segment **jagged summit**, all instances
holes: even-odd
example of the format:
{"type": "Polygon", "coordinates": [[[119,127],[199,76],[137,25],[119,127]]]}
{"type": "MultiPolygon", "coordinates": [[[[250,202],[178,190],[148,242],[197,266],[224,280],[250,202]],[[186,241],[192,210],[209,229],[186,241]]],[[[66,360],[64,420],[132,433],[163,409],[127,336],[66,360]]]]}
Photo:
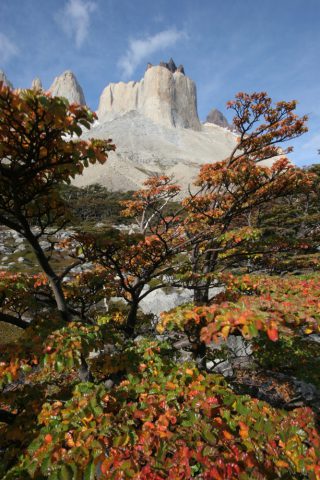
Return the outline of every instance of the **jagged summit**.
{"type": "Polygon", "coordinates": [[[223,114],[222,112],[215,108],[213,108],[209,113],[206,118],[205,123],[211,123],[220,126],[224,128],[230,128],[230,126],[226,118],[223,114]]]}
{"type": "MultiPolygon", "coordinates": [[[[185,74],[184,66],[180,64],[178,67],[176,65],[174,61],[171,56],[169,62],[160,61],[159,66],[166,68],[172,73],[179,72],[183,74],[185,74]]],[[[154,66],[150,63],[148,63],[147,66],[146,70],[153,67],[154,66]]]]}
{"type": "Polygon", "coordinates": [[[37,78],[33,79],[31,86],[32,89],[37,90],[41,90],[43,89],[41,80],[39,79],[41,78],[35,77],[37,78]]]}
{"type": "Polygon", "coordinates": [[[13,85],[12,84],[7,77],[4,71],[0,70],[0,82],[4,83],[4,85],[9,86],[7,87],[13,88],[13,85]]]}
{"type": "Polygon", "coordinates": [[[178,128],[189,128],[195,130],[201,130],[201,125],[198,117],[197,108],[197,102],[196,87],[193,81],[182,72],[183,67],[179,70],[171,59],[165,68],[163,65],[155,66],[150,65],[145,72],[144,77],[140,82],[132,82],[126,83],[122,82],[109,84],[104,90],[101,96],[97,113],[100,121],[109,121],[133,110],[143,115],[156,123],[169,127],[178,128]]]}
{"type": "Polygon", "coordinates": [[[66,98],[71,103],[76,103],[80,104],[85,105],[86,103],[83,91],[76,78],[76,77],[72,71],[68,70],[63,73],[55,79],[48,91],[54,96],[61,96],[66,98]]]}

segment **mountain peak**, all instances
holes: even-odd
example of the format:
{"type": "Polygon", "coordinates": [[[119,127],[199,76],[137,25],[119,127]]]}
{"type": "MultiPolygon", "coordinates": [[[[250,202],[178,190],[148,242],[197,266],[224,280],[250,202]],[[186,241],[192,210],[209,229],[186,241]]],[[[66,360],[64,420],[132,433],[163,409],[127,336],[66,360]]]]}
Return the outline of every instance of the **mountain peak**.
{"type": "MultiPolygon", "coordinates": [[[[184,66],[180,64],[178,67],[176,65],[172,57],[171,57],[169,61],[168,62],[160,61],[159,66],[163,67],[167,69],[172,73],[179,72],[183,74],[185,74],[184,66]]],[[[148,63],[147,66],[146,70],[154,66],[150,63],[148,63]]]]}
{"type": "Polygon", "coordinates": [[[222,112],[215,108],[213,108],[209,113],[205,121],[207,123],[211,123],[219,126],[225,128],[229,128],[230,126],[226,118],[223,114],[222,112]]]}
{"type": "Polygon", "coordinates": [[[86,103],[83,91],[77,80],[76,75],[70,70],[68,70],[64,72],[59,76],[57,76],[48,91],[54,96],[60,96],[64,97],[71,103],[75,103],[85,105],[86,103]]]}

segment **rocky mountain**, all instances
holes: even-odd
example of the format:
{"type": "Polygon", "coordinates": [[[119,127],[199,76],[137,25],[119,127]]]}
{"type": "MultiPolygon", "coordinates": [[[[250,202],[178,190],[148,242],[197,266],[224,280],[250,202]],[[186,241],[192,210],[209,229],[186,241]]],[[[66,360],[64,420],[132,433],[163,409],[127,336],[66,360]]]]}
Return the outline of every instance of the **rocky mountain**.
{"type": "Polygon", "coordinates": [[[100,121],[111,121],[132,111],[135,111],[158,124],[168,127],[175,128],[190,128],[197,131],[201,131],[201,125],[198,117],[196,87],[193,81],[183,73],[184,69],[181,65],[178,70],[172,59],[167,65],[163,63],[158,66],[149,65],[142,80],[138,82],[121,83],[111,83],[104,90],[101,96],[97,113],[100,121]]]}
{"type": "Polygon", "coordinates": [[[0,82],[1,82],[5,83],[3,84],[10,87],[11,88],[13,88],[13,85],[12,84],[7,77],[4,71],[0,70],[0,82]]]}
{"type": "Polygon", "coordinates": [[[183,66],[177,67],[171,58],[168,63],[162,62],[158,66],[148,65],[143,78],[139,82],[113,83],[106,87],[101,95],[98,111],[98,121],[90,132],[84,133],[83,138],[112,138],[117,147],[116,153],[111,153],[105,165],[93,165],[85,169],[84,175],[77,177],[74,183],[80,187],[97,182],[112,191],[136,190],[148,176],[154,173],[172,175],[185,191],[194,181],[202,164],[213,162],[226,158],[236,144],[236,137],[234,133],[213,123],[201,124],[198,117],[196,87],[193,81],[185,75],[183,66]]]}
{"type": "MultiPolygon", "coordinates": [[[[146,178],[152,174],[165,174],[173,176],[185,191],[192,185],[202,164],[219,161],[227,157],[236,145],[236,134],[225,127],[226,120],[221,112],[213,111],[208,115],[206,123],[200,124],[197,109],[197,96],[195,83],[187,76],[182,65],[178,66],[171,59],[156,66],[148,64],[143,78],[139,81],[112,83],[106,86],[101,95],[97,113],[98,120],[91,130],[83,133],[83,138],[111,138],[116,145],[116,152],[111,152],[108,160],[105,165],[90,165],[81,176],[76,177],[73,184],[80,186],[98,183],[106,187],[111,191],[123,191],[139,189],[146,178]]],[[[86,104],[83,91],[72,71],[66,71],[55,79],[49,90],[52,95],[64,96],[71,102],[86,104]]],[[[35,79],[32,84],[33,88],[42,89],[41,80],[35,79]]]]}
{"type": "Polygon", "coordinates": [[[229,124],[226,118],[223,114],[222,112],[215,108],[213,108],[209,113],[206,118],[205,123],[209,123],[217,125],[224,128],[230,128],[229,124]]]}
{"type": "Polygon", "coordinates": [[[48,91],[54,96],[61,96],[66,98],[71,103],[76,103],[80,104],[85,105],[86,103],[83,91],[76,78],[72,71],[66,71],[54,79],[54,81],[50,87],[48,91]]]}

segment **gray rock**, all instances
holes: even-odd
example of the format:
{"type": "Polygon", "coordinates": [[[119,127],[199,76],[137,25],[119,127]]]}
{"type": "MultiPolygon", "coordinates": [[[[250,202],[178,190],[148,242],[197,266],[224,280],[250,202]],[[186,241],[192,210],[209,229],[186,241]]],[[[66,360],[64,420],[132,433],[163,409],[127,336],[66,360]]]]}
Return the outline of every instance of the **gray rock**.
{"type": "Polygon", "coordinates": [[[110,389],[114,386],[114,382],[110,379],[109,379],[104,382],[104,386],[108,389],[110,389]]]}
{"type": "MultiPolygon", "coordinates": [[[[182,64],[177,67],[174,61],[171,56],[169,62],[160,61],[159,66],[166,68],[172,73],[179,72],[185,74],[184,68],[182,64]]],[[[152,67],[153,66],[150,62],[149,64],[148,62],[146,70],[152,67]]]]}
{"type": "Polygon", "coordinates": [[[207,116],[205,123],[211,123],[220,126],[224,128],[228,128],[229,126],[229,124],[226,118],[222,113],[222,112],[215,108],[210,111],[210,112],[207,116]]]}
{"type": "Polygon", "coordinates": [[[47,241],[43,240],[44,241],[40,241],[40,245],[43,250],[49,250],[51,247],[51,243],[47,241]]]}

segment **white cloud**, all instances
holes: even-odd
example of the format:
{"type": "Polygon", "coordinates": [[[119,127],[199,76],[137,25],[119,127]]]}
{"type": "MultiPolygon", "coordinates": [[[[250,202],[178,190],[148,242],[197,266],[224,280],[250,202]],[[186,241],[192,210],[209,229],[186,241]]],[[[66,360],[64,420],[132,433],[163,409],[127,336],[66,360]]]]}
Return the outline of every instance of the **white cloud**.
{"type": "Polygon", "coordinates": [[[0,32],[0,57],[1,63],[5,63],[14,56],[18,54],[18,49],[16,45],[4,34],[0,32]]]}
{"type": "Polygon", "coordinates": [[[177,29],[168,29],[151,36],[146,37],[143,39],[131,39],[129,42],[129,46],[124,56],[119,59],[118,64],[122,72],[125,77],[130,77],[138,65],[144,60],[145,60],[155,52],[174,45],[180,40],[187,37],[186,36],[185,32],[175,30],[177,29]]]}
{"type": "Polygon", "coordinates": [[[64,8],[56,14],[56,20],[68,36],[75,39],[76,46],[80,48],[83,44],[89,33],[90,19],[91,14],[96,10],[97,4],[91,1],[81,0],[68,0],[68,1],[64,8]]]}

